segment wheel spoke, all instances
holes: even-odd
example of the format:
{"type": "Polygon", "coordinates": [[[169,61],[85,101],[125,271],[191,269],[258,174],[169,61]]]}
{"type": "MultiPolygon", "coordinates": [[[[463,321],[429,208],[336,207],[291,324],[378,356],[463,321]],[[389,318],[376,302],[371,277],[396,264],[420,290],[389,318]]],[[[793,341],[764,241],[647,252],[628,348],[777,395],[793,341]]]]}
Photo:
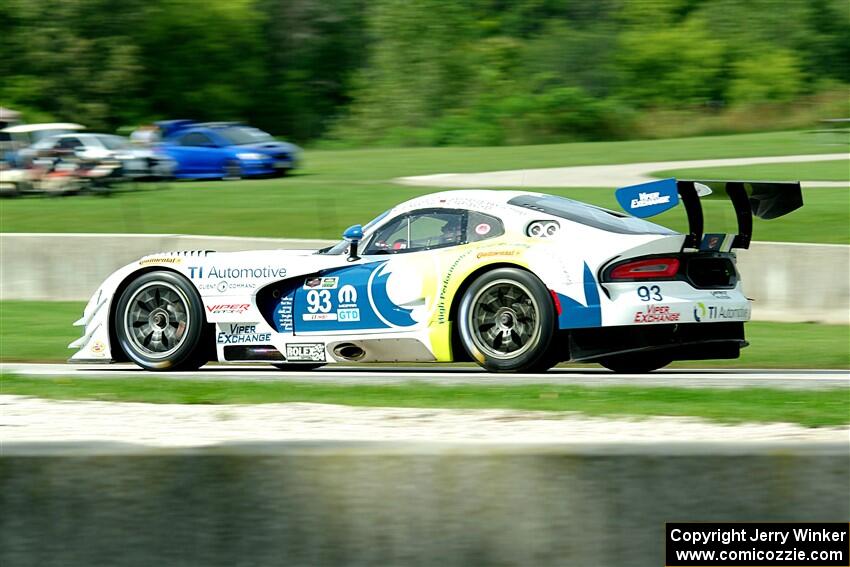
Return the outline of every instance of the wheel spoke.
{"type": "Polygon", "coordinates": [[[125,330],[132,347],[141,354],[158,358],[165,358],[177,349],[186,336],[190,318],[185,294],[168,283],[155,282],[142,287],[128,302],[124,312],[125,330]]]}
{"type": "Polygon", "coordinates": [[[533,345],[539,324],[539,320],[536,305],[528,290],[522,285],[508,280],[502,280],[493,283],[479,294],[470,312],[468,323],[472,332],[474,341],[481,350],[489,356],[503,359],[516,357],[533,345]]]}
{"type": "Polygon", "coordinates": [[[524,343],[523,338],[520,334],[514,331],[511,331],[511,337],[512,341],[518,348],[522,347],[524,343]]]}

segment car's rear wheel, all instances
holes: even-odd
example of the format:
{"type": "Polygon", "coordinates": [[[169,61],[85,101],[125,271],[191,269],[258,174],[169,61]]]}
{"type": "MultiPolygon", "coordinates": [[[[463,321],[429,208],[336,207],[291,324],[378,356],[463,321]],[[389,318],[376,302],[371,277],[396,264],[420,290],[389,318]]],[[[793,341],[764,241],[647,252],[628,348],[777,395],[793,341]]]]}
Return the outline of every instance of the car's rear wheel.
{"type": "Polygon", "coordinates": [[[661,353],[637,353],[620,355],[608,357],[598,361],[602,366],[617,373],[641,374],[651,372],[657,370],[666,366],[672,362],[672,358],[668,355],[661,353]]]}
{"type": "Polygon", "coordinates": [[[471,357],[486,369],[497,372],[545,371],[556,362],[548,353],[555,331],[555,317],[552,299],[544,284],[533,274],[517,268],[498,268],[479,276],[464,293],[458,313],[458,328],[463,346],[471,357]]]}
{"type": "Polygon", "coordinates": [[[197,293],[182,276],[169,271],[155,271],[143,275],[130,283],[121,295],[114,314],[113,324],[119,344],[130,360],[148,370],[160,371],[197,369],[207,361],[209,352],[204,343],[206,325],[201,301],[197,293]]]}

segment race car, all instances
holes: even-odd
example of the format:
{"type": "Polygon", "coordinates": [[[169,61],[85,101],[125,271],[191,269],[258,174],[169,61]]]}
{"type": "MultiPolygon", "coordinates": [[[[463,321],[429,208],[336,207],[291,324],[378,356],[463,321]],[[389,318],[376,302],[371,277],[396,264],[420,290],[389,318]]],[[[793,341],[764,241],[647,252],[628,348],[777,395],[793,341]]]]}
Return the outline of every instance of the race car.
{"type": "Polygon", "coordinates": [[[84,335],[68,347],[79,349],[71,361],[102,362],[131,361],[148,370],[194,370],[209,361],[271,364],[283,369],[310,369],[333,363],[380,362],[474,362],[494,372],[538,372],[563,361],[597,363],[617,372],[648,372],[678,360],[737,358],[745,342],[744,325],[752,312],[736,267],[734,249],[749,247],[753,215],[771,219],[803,206],[799,183],[680,181],[669,179],[617,190],[617,198],[629,215],[561,197],[528,191],[488,190],[447,191],[414,198],[381,214],[366,225],[349,227],[338,244],[316,251],[260,251],[244,252],[182,251],[149,255],[112,273],[94,294],[76,325],[85,327],[84,335]],[[704,233],[700,199],[726,197],[734,204],[738,225],[737,234],[704,233]],[[679,233],[644,219],[682,204],[689,220],[688,234],[679,233]]]}

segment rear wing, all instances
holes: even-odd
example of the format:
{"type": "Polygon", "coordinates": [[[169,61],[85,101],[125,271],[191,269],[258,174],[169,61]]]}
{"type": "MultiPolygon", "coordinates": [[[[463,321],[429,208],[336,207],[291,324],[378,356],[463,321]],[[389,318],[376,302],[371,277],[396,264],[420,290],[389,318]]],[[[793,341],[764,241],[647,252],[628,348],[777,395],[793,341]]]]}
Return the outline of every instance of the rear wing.
{"type": "Polygon", "coordinates": [[[732,248],[748,248],[752,239],[753,216],[768,220],[783,216],[803,206],[800,182],[773,182],[678,180],[670,178],[616,189],[616,198],[624,210],[631,215],[643,218],[655,215],[675,207],[681,201],[685,208],[689,227],[683,247],[704,250],[728,251],[732,248]],[[732,202],[737,220],[737,234],[704,233],[704,219],[700,199],[726,199],[732,202]]]}

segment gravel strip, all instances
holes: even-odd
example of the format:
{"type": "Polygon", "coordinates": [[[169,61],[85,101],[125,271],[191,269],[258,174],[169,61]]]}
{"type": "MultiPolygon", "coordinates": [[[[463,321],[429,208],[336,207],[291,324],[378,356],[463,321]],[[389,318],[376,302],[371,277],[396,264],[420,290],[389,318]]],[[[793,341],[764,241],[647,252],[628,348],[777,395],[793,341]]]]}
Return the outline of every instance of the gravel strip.
{"type": "Polygon", "coordinates": [[[505,410],[477,410],[390,408],[374,408],[308,403],[245,405],[193,405],[82,401],[56,401],[19,396],[1,395],[0,400],[0,443],[103,441],[130,443],[161,447],[193,447],[229,442],[278,441],[400,441],[472,443],[632,443],[679,442],[829,442],[850,443],[850,428],[806,428],[788,423],[723,425],[690,418],[671,417],[602,419],[566,413],[505,410]]]}

